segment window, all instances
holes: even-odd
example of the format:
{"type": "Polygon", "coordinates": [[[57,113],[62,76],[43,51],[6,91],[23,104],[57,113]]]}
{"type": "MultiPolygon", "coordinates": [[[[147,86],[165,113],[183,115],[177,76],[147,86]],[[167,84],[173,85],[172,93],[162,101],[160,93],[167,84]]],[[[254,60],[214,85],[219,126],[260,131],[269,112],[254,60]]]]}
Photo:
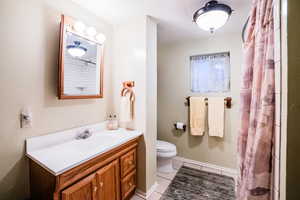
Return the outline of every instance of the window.
{"type": "Polygon", "coordinates": [[[220,53],[204,55],[198,55],[190,57],[190,63],[191,85],[191,91],[199,93],[211,93],[224,92],[228,92],[230,88],[230,52],[220,53]]]}

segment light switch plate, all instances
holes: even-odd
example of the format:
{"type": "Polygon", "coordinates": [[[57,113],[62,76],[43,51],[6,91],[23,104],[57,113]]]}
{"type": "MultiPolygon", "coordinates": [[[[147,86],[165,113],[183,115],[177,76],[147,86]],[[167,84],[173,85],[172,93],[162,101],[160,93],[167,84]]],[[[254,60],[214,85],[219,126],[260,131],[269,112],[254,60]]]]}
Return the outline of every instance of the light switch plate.
{"type": "Polygon", "coordinates": [[[31,128],[32,126],[32,113],[29,108],[23,108],[21,111],[20,118],[20,122],[21,128],[31,128]]]}

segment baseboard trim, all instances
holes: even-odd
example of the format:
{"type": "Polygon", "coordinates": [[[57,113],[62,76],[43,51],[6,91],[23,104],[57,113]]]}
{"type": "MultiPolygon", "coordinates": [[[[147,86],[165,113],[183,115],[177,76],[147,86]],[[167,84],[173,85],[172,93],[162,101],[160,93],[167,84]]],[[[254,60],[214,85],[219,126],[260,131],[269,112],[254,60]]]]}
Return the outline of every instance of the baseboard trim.
{"type": "Polygon", "coordinates": [[[191,167],[194,168],[205,171],[210,172],[211,172],[232,177],[235,179],[237,178],[238,172],[236,169],[228,168],[212,164],[198,161],[193,160],[182,157],[176,156],[174,159],[175,162],[179,163],[181,162],[183,166],[191,167]]]}
{"type": "Polygon", "coordinates": [[[155,192],[156,188],[157,188],[158,184],[156,181],[146,193],[138,189],[136,189],[135,195],[136,195],[144,199],[148,199],[153,192],[155,192]]]}

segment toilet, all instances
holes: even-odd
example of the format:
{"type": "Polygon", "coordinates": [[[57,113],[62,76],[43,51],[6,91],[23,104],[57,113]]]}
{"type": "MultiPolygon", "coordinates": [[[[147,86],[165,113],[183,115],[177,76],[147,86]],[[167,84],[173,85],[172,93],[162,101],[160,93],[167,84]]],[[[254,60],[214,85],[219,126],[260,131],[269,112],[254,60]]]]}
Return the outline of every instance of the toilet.
{"type": "Polygon", "coordinates": [[[176,146],[175,145],[165,141],[157,140],[156,148],[157,150],[157,168],[158,172],[165,173],[170,173],[174,171],[172,161],[173,159],[177,154],[176,146]]]}

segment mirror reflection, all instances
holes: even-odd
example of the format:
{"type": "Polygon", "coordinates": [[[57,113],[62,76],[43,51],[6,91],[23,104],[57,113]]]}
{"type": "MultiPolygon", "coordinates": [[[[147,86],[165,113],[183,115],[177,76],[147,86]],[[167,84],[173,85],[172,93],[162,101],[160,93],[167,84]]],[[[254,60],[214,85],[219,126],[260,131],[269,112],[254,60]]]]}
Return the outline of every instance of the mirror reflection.
{"type": "Polygon", "coordinates": [[[64,65],[63,80],[64,88],[63,86],[64,95],[69,96],[76,96],[97,95],[101,95],[101,72],[102,50],[102,46],[92,41],[82,37],[74,33],[67,31],[65,35],[64,56],[64,65]]]}

